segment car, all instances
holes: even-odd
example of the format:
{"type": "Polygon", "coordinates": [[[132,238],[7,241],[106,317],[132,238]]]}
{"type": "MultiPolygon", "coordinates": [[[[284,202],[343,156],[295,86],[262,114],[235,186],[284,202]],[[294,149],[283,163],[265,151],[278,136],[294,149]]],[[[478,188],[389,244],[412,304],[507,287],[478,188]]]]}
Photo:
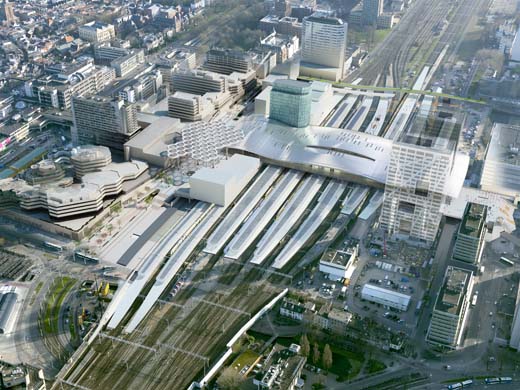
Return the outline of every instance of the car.
{"type": "Polygon", "coordinates": [[[493,312],[489,312],[489,315],[490,317],[493,316],[493,312]]]}

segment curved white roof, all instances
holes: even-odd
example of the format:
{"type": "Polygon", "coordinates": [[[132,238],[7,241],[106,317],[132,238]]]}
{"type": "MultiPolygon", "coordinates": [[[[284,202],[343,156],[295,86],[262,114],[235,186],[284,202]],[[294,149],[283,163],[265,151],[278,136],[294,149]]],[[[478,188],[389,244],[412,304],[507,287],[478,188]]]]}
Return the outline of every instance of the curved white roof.
{"type": "Polygon", "coordinates": [[[249,117],[239,124],[246,135],[244,140],[232,146],[235,150],[242,150],[266,159],[305,166],[313,166],[333,169],[363,180],[378,183],[384,185],[392,147],[392,141],[368,134],[348,130],[316,126],[310,126],[304,129],[291,128],[286,125],[259,117],[249,117]]]}

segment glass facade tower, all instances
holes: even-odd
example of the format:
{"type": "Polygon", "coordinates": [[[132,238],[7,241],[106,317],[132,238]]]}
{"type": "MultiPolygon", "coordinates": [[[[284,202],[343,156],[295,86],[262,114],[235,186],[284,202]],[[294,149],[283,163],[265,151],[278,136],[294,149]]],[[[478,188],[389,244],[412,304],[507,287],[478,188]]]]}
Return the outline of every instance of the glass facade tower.
{"type": "Polygon", "coordinates": [[[311,99],[311,87],[310,83],[293,80],[276,80],[273,86],[270,97],[270,118],[281,122],[293,127],[303,128],[308,126],[310,121],[311,99]]]}

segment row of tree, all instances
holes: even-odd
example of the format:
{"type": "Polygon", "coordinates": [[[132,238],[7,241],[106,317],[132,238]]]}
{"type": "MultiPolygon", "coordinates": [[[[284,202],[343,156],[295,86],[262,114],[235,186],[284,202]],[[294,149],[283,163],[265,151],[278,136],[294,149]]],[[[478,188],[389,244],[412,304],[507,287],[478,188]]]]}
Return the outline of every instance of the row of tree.
{"type": "Polygon", "coordinates": [[[300,339],[300,345],[301,349],[300,353],[304,356],[309,358],[310,357],[313,364],[318,365],[321,361],[321,365],[325,370],[329,370],[332,366],[333,360],[332,352],[329,344],[325,344],[324,348],[322,353],[317,342],[313,342],[312,353],[311,355],[311,348],[310,343],[306,334],[303,334],[300,339]]]}

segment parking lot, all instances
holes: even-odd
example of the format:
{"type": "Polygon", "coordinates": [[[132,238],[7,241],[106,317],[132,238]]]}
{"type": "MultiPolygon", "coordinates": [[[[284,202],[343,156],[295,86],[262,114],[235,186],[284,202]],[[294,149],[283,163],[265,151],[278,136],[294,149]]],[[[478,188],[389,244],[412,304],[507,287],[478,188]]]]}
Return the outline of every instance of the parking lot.
{"type": "Polygon", "coordinates": [[[367,259],[361,273],[354,286],[354,295],[353,300],[355,305],[360,308],[379,322],[395,331],[401,331],[408,333],[415,327],[418,317],[415,312],[417,304],[423,297],[424,291],[427,286],[427,282],[420,279],[420,274],[411,274],[408,267],[398,264],[391,263],[386,259],[382,260],[376,259],[367,259]],[[411,296],[411,300],[408,310],[405,312],[361,299],[361,290],[364,284],[370,284],[411,296]]]}

